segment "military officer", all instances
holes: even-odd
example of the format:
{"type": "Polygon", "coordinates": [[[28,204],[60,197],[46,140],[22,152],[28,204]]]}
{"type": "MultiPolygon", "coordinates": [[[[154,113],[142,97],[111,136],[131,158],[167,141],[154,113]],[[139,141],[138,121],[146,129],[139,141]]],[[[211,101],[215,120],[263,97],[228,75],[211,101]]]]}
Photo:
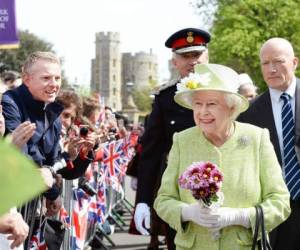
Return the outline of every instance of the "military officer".
{"type": "MultiPolygon", "coordinates": [[[[180,79],[188,76],[193,70],[195,64],[202,63],[208,63],[208,52],[207,45],[210,40],[210,34],[202,29],[194,28],[187,28],[178,31],[171,35],[165,42],[166,47],[172,49],[173,54],[172,61],[173,65],[180,75],[179,79],[174,79],[160,87],[155,96],[151,113],[150,113],[142,140],[142,147],[143,149],[138,167],[138,185],[136,201],[137,204],[134,219],[138,231],[145,235],[149,234],[148,229],[150,229],[150,213],[160,182],[163,173],[166,167],[167,156],[172,144],[172,137],[174,133],[186,129],[195,125],[193,119],[192,111],[184,108],[175,103],[174,98],[176,86],[180,79]]],[[[174,240],[175,232],[165,224],[165,229],[168,249],[175,249],[174,240]]],[[[153,227],[150,234],[155,234],[153,227]]]]}

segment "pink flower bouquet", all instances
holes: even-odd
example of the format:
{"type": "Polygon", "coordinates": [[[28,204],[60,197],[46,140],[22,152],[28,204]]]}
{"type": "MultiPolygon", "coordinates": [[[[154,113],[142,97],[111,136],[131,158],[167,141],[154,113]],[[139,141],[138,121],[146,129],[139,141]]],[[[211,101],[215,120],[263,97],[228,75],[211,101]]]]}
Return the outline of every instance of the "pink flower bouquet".
{"type": "Polygon", "coordinates": [[[209,206],[214,202],[218,202],[219,197],[217,193],[219,192],[223,179],[223,175],[218,169],[217,165],[210,162],[195,162],[189,166],[182,174],[179,178],[179,183],[180,187],[186,189],[191,190],[194,198],[199,201],[203,201],[204,205],[209,206]]]}

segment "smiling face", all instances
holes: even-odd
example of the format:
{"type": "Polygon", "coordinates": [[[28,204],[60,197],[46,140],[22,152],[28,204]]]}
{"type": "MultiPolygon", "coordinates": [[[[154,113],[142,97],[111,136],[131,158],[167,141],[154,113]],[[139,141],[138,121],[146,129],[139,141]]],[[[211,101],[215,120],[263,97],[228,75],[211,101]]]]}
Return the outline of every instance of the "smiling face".
{"type": "Polygon", "coordinates": [[[194,94],[192,98],[192,104],[193,110],[194,120],[197,126],[200,127],[204,134],[208,137],[214,136],[221,137],[226,134],[232,123],[232,119],[233,109],[229,107],[225,99],[225,94],[221,92],[217,91],[212,91],[206,90],[208,91],[199,91],[194,94]]]}
{"type": "Polygon", "coordinates": [[[279,90],[284,91],[288,88],[292,81],[298,63],[298,59],[294,55],[293,49],[290,43],[284,39],[278,38],[274,38],[267,41],[262,47],[260,54],[261,67],[264,80],[270,88],[279,90]]]}
{"type": "Polygon", "coordinates": [[[61,85],[61,71],[60,66],[58,63],[43,59],[39,59],[32,65],[28,71],[23,74],[23,82],[28,88],[34,99],[40,101],[47,102],[53,102],[57,95],[61,85]]]}
{"type": "Polygon", "coordinates": [[[69,107],[65,108],[64,109],[61,114],[60,117],[62,124],[63,127],[67,130],[73,123],[76,117],[76,108],[77,108],[72,102],[69,107]]]}

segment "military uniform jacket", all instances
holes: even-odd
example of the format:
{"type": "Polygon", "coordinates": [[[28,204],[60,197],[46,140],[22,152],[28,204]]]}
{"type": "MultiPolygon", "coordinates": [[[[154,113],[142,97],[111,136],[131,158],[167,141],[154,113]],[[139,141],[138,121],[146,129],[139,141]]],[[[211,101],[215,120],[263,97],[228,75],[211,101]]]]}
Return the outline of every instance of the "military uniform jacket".
{"type": "Polygon", "coordinates": [[[192,111],[180,106],[174,101],[174,97],[176,90],[176,83],[179,82],[175,80],[168,83],[167,88],[160,90],[160,92],[156,94],[153,104],[152,111],[149,116],[142,140],[142,148],[143,148],[140,161],[138,167],[138,186],[136,199],[137,203],[142,202],[147,203],[150,207],[153,203],[155,186],[159,185],[161,177],[166,167],[166,157],[172,145],[172,137],[174,133],[185,129],[195,125],[192,111]]]}

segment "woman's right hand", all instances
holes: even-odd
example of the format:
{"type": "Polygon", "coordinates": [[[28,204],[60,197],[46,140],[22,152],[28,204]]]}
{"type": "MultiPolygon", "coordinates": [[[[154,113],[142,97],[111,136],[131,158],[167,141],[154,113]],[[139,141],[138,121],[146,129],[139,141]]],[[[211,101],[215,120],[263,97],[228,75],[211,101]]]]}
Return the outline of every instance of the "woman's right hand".
{"type": "Polygon", "coordinates": [[[65,151],[67,151],[69,155],[71,161],[75,160],[78,155],[79,151],[79,150],[81,146],[84,142],[80,137],[72,137],[74,138],[70,138],[66,144],[65,151]]]}
{"type": "Polygon", "coordinates": [[[212,229],[218,226],[219,225],[218,221],[219,217],[219,215],[213,213],[213,210],[209,208],[206,208],[200,205],[200,203],[195,203],[193,204],[186,205],[182,208],[181,217],[183,222],[190,221],[191,221],[199,225],[207,228],[212,229]]]}

